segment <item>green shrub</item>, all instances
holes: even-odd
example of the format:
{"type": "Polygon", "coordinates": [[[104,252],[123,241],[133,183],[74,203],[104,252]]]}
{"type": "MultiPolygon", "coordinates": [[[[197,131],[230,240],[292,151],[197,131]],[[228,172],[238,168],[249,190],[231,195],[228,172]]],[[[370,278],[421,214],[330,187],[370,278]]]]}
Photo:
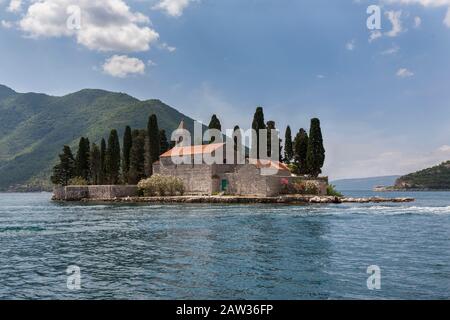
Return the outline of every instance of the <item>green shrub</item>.
{"type": "Polygon", "coordinates": [[[156,174],[150,178],[142,180],[138,183],[138,188],[144,196],[168,196],[183,195],[185,191],[184,184],[180,178],[171,176],[160,175],[156,174]]]}
{"type": "Polygon", "coordinates": [[[327,194],[328,196],[343,197],[343,194],[338,191],[337,191],[335,186],[330,184],[330,185],[327,186],[327,194]]]}
{"type": "Polygon", "coordinates": [[[80,177],[74,177],[68,181],[68,185],[75,186],[84,186],[88,185],[88,183],[84,178],[80,177]]]}

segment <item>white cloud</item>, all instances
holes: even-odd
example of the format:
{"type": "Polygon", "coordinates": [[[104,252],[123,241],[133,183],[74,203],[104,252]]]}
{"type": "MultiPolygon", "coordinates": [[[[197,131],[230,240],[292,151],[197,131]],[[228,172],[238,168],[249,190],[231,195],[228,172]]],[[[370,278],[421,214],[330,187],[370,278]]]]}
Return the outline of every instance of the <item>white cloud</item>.
{"type": "Polygon", "coordinates": [[[402,68],[398,70],[396,74],[399,78],[406,78],[414,76],[414,73],[409,70],[405,68],[402,68]]]}
{"type": "Polygon", "coordinates": [[[450,0],[384,0],[384,2],[398,4],[410,5],[413,4],[419,4],[425,7],[447,7],[448,9],[447,14],[443,22],[446,26],[450,28],[450,0]]]}
{"type": "Polygon", "coordinates": [[[398,53],[398,51],[401,49],[397,46],[394,46],[381,52],[382,55],[392,55],[398,53]]]}
{"type": "Polygon", "coordinates": [[[1,26],[6,29],[9,29],[13,27],[13,23],[9,21],[1,20],[1,26]]]}
{"type": "Polygon", "coordinates": [[[125,55],[115,55],[110,58],[106,60],[102,67],[102,68],[105,73],[114,77],[124,78],[129,75],[136,74],[144,74],[145,70],[145,64],[140,60],[136,58],[132,58],[125,55]]]}
{"type": "Polygon", "coordinates": [[[402,11],[387,11],[385,14],[391,23],[393,28],[389,31],[384,34],[389,37],[395,37],[399,35],[403,30],[401,20],[402,11]]]}
{"type": "Polygon", "coordinates": [[[29,37],[75,37],[78,43],[92,50],[128,52],[145,51],[149,49],[151,44],[159,38],[158,33],[149,27],[150,21],[146,16],[138,12],[132,12],[127,4],[122,0],[42,0],[31,3],[26,13],[19,22],[20,27],[29,37]],[[71,14],[67,9],[76,5],[81,11],[81,26],[77,29],[68,27],[67,21],[71,14]]]}
{"type": "Polygon", "coordinates": [[[414,18],[414,26],[415,28],[419,28],[421,26],[422,22],[421,18],[417,16],[415,17],[414,18]]]}
{"type": "Polygon", "coordinates": [[[165,43],[160,44],[159,47],[160,49],[170,51],[168,52],[172,52],[171,53],[176,51],[176,47],[171,46],[164,42],[165,43]]]}
{"type": "Polygon", "coordinates": [[[376,40],[377,39],[382,37],[382,33],[380,31],[376,30],[371,32],[369,38],[369,42],[372,42],[376,40]]]}
{"type": "Polygon", "coordinates": [[[447,11],[446,18],[445,16],[444,23],[445,25],[450,28],[450,6],[449,9],[447,11]]]}
{"type": "Polygon", "coordinates": [[[450,153],[450,146],[448,145],[444,145],[442,146],[437,150],[441,152],[446,152],[450,153]]]}
{"type": "Polygon", "coordinates": [[[349,41],[346,45],[346,49],[350,51],[353,51],[355,49],[356,45],[356,44],[355,40],[353,40],[349,41]]]}
{"type": "Polygon", "coordinates": [[[188,7],[187,6],[194,0],[162,0],[154,6],[153,5],[153,9],[165,11],[168,15],[175,17],[178,17],[182,15],[184,10],[188,7]]]}
{"type": "Polygon", "coordinates": [[[7,6],[7,11],[12,12],[17,12],[21,11],[22,7],[22,0],[11,0],[8,7],[7,6]]]}

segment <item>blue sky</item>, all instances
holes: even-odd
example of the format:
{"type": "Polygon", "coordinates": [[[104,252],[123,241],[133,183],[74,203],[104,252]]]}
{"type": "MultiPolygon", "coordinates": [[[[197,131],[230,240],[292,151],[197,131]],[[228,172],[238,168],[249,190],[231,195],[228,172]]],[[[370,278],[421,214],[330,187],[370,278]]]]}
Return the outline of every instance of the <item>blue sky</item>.
{"type": "Polygon", "coordinates": [[[309,118],[320,117],[327,149],[326,172],[333,178],[360,177],[406,173],[450,159],[450,0],[385,0],[381,1],[269,0],[89,0],[0,0],[0,82],[20,92],[30,91],[61,95],[89,87],[125,92],[141,99],[159,98],[182,112],[207,123],[212,113],[217,113],[225,127],[232,128],[236,124],[248,129],[256,105],[264,106],[266,120],[275,120],[283,136],[287,123],[296,131],[301,127],[309,127],[309,118]],[[366,8],[373,4],[381,7],[381,31],[368,30],[366,8]],[[68,16],[77,17],[71,5],[81,8],[81,29],[68,29],[66,23],[68,16]]]}

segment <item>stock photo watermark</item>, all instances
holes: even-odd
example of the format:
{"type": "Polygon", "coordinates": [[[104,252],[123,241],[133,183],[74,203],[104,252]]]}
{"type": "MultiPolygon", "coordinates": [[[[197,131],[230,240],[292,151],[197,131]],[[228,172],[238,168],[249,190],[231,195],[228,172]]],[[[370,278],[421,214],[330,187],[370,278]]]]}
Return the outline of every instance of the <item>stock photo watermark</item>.
{"type": "Polygon", "coordinates": [[[71,265],[66,269],[67,279],[67,288],[72,291],[81,290],[81,269],[80,267],[75,265],[71,265]]]}
{"type": "Polygon", "coordinates": [[[372,265],[367,268],[367,274],[371,275],[367,278],[367,288],[370,290],[381,290],[381,268],[376,265],[372,265]]]}

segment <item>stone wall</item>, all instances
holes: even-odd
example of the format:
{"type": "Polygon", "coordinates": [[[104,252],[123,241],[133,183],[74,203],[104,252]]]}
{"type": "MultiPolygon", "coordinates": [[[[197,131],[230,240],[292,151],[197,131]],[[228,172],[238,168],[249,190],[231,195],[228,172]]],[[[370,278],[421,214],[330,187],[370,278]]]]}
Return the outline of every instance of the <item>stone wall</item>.
{"type": "Polygon", "coordinates": [[[154,173],[158,174],[176,176],[182,179],[184,183],[187,195],[188,194],[205,195],[209,195],[213,193],[213,183],[212,178],[213,174],[212,170],[212,166],[206,165],[205,164],[199,165],[193,165],[187,164],[179,165],[163,166],[165,165],[154,164],[153,167],[154,173]]]}
{"type": "Polygon", "coordinates": [[[133,197],[138,195],[138,191],[137,186],[111,185],[107,185],[103,186],[77,186],[55,187],[53,195],[53,200],[78,201],[85,199],[111,199],[129,197],[133,197]]]}

